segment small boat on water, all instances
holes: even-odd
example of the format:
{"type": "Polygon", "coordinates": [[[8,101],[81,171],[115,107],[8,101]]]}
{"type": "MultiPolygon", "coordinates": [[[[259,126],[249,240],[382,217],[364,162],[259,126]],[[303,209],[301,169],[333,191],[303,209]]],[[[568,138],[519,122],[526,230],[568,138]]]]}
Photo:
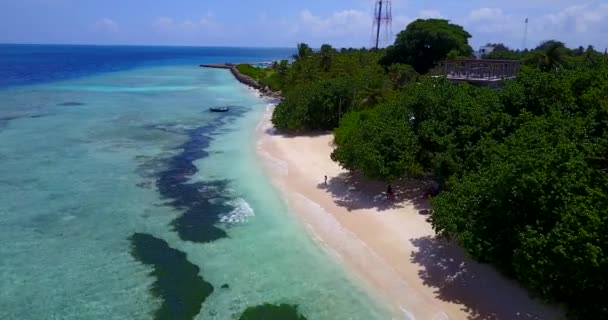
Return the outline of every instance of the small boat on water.
{"type": "Polygon", "coordinates": [[[210,108],[208,109],[212,112],[225,112],[229,111],[229,107],[215,107],[214,108],[210,108]]]}

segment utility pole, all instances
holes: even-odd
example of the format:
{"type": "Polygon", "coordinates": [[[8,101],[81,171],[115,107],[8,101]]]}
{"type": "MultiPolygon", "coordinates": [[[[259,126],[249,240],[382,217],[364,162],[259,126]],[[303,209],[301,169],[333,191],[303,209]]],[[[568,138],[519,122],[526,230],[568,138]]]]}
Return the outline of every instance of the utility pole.
{"type": "Polygon", "coordinates": [[[525,51],[527,48],[527,42],[528,28],[528,24],[529,20],[527,17],[525,20],[525,21],[524,39],[523,40],[523,50],[525,51]]]}

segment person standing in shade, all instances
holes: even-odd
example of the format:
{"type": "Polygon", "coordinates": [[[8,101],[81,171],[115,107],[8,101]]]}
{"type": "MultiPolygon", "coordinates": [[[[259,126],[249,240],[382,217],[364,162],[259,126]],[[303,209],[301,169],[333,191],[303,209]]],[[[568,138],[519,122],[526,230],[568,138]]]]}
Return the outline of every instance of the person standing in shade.
{"type": "Polygon", "coordinates": [[[325,181],[324,179],[324,184],[327,185],[327,180],[328,178],[326,174],[324,177],[325,181]]]}
{"type": "Polygon", "coordinates": [[[387,198],[389,201],[393,201],[394,200],[394,196],[392,186],[389,184],[387,187],[387,198]]]}

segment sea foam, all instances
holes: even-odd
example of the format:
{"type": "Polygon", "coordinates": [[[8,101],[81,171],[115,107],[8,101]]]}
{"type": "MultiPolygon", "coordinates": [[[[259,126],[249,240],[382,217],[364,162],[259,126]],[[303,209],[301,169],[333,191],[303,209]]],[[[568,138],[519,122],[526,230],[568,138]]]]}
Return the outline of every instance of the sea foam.
{"type": "Polygon", "coordinates": [[[252,217],[256,214],[247,201],[242,198],[238,198],[227,203],[235,208],[232,211],[220,217],[220,222],[228,224],[238,224],[246,222],[248,218],[252,217]]]}

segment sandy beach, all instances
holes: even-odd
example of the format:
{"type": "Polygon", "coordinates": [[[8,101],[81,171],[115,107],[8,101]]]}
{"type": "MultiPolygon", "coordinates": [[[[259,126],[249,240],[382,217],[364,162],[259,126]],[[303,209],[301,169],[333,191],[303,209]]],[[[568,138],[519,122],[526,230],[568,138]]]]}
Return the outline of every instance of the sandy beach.
{"type": "Polygon", "coordinates": [[[275,184],[283,193],[290,207],[309,228],[311,234],[333,254],[383,302],[387,303],[397,319],[558,319],[563,318],[561,311],[532,299],[526,291],[488,266],[477,263],[467,257],[460,248],[437,239],[431,226],[427,221],[429,206],[423,195],[428,185],[417,181],[403,181],[395,185],[396,202],[388,202],[383,193],[387,185],[368,181],[358,176],[350,174],[330,159],[333,138],[331,134],[292,137],[275,134],[269,121],[273,107],[269,107],[257,130],[257,150],[266,170],[275,184]],[[324,176],[329,180],[325,185],[324,176]]]}

